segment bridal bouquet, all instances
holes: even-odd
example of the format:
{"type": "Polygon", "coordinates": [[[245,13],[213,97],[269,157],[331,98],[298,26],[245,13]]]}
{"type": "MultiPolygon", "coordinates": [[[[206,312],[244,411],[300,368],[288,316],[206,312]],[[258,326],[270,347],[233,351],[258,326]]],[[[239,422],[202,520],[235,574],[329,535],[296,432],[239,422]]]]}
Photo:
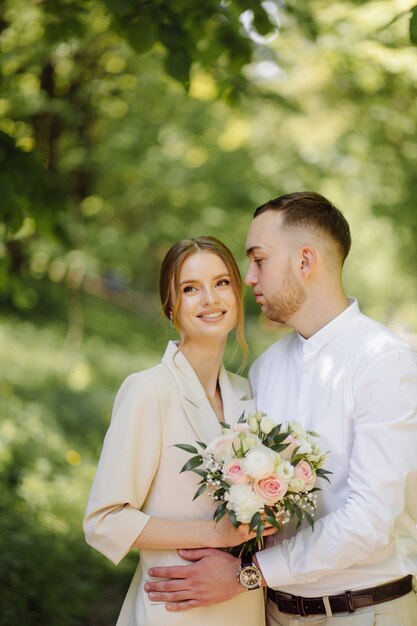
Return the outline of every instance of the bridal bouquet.
{"type": "Polygon", "coordinates": [[[316,481],[319,476],[328,480],[327,475],[331,473],[323,468],[326,457],[314,440],[319,435],[305,429],[296,422],[288,422],[278,425],[264,413],[260,412],[247,417],[241,416],[237,424],[231,426],[222,422],[222,433],[206,445],[201,442],[196,442],[202,451],[188,444],[176,444],[177,447],[193,455],[180,470],[196,472],[201,478],[194,500],[205,492],[218,504],[213,516],[214,521],[218,521],[227,513],[236,528],[242,523],[249,524],[250,529],[256,531],[256,538],[231,551],[240,555],[253,552],[262,547],[262,534],[266,523],[279,529],[295,516],[299,528],[304,518],[314,528],[313,516],[317,507],[316,481]]]}

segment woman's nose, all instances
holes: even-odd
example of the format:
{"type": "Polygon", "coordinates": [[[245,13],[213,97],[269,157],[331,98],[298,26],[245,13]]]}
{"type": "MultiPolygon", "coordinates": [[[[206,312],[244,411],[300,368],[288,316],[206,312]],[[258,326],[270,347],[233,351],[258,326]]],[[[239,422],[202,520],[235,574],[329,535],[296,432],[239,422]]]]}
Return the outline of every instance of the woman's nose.
{"type": "Polygon", "coordinates": [[[208,305],[213,303],[217,301],[217,294],[215,289],[208,287],[203,290],[202,295],[202,300],[204,305],[208,305]]]}

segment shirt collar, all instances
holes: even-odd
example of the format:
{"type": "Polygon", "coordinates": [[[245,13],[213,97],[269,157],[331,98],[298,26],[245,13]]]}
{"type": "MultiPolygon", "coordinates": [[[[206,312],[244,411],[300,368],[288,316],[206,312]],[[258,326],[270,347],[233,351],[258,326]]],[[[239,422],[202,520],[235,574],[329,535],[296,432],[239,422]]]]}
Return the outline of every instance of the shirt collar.
{"type": "Polygon", "coordinates": [[[345,330],[352,320],[360,314],[360,310],[357,300],[354,298],[348,298],[350,304],[346,309],[308,339],[304,338],[297,332],[297,336],[301,344],[304,354],[309,354],[316,352],[338,335],[345,330]]]}

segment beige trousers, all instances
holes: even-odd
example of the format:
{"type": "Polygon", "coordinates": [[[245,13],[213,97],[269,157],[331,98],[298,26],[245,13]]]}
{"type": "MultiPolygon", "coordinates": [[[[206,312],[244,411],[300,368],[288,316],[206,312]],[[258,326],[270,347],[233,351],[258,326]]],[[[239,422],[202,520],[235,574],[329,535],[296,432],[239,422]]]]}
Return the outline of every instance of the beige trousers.
{"type": "Polygon", "coordinates": [[[417,594],[413,591],[408,594],[400,598],[358,610],[353,613],[342,613],[329,617],[322,615],[315,615],[307,617],[297,616],[279,612],[277,606],[272,601],[268,600],[266,606],[266,620],[267,626],[384,626],[417,626],[417,594]]]}

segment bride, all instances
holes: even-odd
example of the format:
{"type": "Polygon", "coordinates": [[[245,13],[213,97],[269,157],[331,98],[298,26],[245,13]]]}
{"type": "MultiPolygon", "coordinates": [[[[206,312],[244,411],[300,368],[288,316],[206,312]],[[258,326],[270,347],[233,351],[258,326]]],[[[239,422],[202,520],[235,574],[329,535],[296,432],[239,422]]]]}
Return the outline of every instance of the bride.
{"type": "Polygon", "coordinates": [[[149,567],[184,564],[176,550],[181,548],[226,547],[237,545],[254,536],[244,524],[235,530],[227,516],[216,525],[211,519],[215,505],[208,497],[202,496],[193,501],[199,478],[192,472],[179,473],[187,457],[174,444],[183,443],[208,442],[222,432],[219,422],[235,423],[242,413],[254,411],[247,380],[225,370],[222,361],[228,335],[235,327],[238,341],[243,346],[242,282],[236,263],[230,251],[217,238],[200,237],[175,243],[165,256],[160,273],[160,293],[163,309],[179,334],[179,342],[169,342],[161,363],[150,369],[130,375],[124,382],[116,396],[111,423],[105,438],[84,521],[86,541],[117,565],[132,548],[139,548],[140,559],[118,619],[117,626],[168,626],[176,624],[206,626],[264,626],[264,606],[262,589],[245,592],[222,604],[178,613],[166,611],[164,604],[153,603],[144,590],[149,567]]]}

